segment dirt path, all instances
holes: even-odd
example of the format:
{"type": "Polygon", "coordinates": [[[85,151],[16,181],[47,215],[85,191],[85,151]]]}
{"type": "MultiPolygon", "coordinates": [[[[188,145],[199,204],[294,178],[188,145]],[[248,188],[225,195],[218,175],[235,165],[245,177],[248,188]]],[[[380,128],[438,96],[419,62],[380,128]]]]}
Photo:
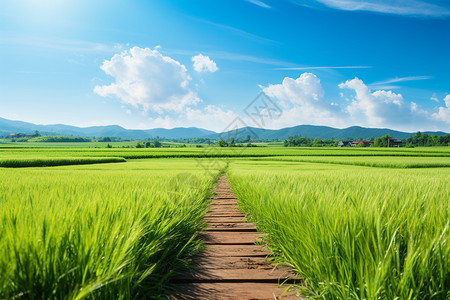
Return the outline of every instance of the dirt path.
{"type": "Polygon", "coordinates": [[[271,265],[266,259],[268,254],[262,246],[255,245],[255,241],[263,235],[256,231],[256,225],[252,223],[244,223],[244,216],[238,209],[236,199],[232,192],[224,174],[219,180],[215,190],[216,194],[206,217],[208,224],[208,229],[200,234],[208,248],[200,256],[195,270],[181,276],[176,279],[181,292],[173,296],[174,299],[300,299],[289,292],[283,293],[289,286],[288,282],[279,288],[278,284],[285,281],[294,282],[295,276],[287,267],[271,265]]]}

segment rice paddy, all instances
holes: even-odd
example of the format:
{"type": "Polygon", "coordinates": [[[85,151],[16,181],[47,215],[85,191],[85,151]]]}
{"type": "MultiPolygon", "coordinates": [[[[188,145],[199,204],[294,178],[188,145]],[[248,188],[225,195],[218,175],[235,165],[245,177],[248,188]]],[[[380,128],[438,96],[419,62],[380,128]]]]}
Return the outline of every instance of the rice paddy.
{"type": "Polygon", "coordinates": [[[205,225],[203,218],[208,209],[209,199],[219,175],[226,172],[241,209],[258,223],[258,230],[268,233],[266,240],[276,260],[292,266],[303,278],[302,293],[312,298],[331,299],[448,299],[450,287],[450,160],[450,148],[381,149],[283,148],[262,147],[241,149],[223,149],[217,148],[105,149],[60,147],[20,148],[0,148],[0,299],[20,298],[29,299],[131,299],[167,297],[171,292],[170,278],[189,264],[203,245],[196,237],[205,225]]]}
{"type": "Polygon", "coordinates": [[[34,167],[42,167],[55,166],[70,165],[93,164],[105,163],[122,162],[126,162],[125,158],[115,157],[81,157],[57,158],[47,157],[45,158],[12,158],[0,159],[0,167],[9,168],[34,167]]]}
{"type": "Polygon", "coordinates": [[[174,159],[158,166],[149,161],[126,165],[120,164],[18,169],[1,169],[0,184],[0,298],[52,299],[120,299],[143,298],[165,293],[164,285],[172,274],[185,265],[201,245],[194,237],[204,224],[202,218],[207,209],[208,199],[220,170],[207,173],[197,167],[195,162],[174,159]]]}
{"type": "Polygon", "coordinates": [[[240,207],[258,223],[260,230],[269,233],[267,241],[279,255],[305,277],[306,294],[312,297],[331,299],[448,299],[450,283],[450,232],[450,172],[447,168],[404,170],[328,165],[321,164],[266,161],[254,162],[241,161],[232,165],[229,175],[233,189],[239,200],[240,207]]]}

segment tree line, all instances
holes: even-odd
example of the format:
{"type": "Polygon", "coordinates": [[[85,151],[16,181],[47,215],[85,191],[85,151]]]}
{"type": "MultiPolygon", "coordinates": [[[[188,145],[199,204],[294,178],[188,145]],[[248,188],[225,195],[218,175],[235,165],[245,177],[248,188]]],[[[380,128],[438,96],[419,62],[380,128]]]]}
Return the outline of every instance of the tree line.
{"type": "MultiPolygon", "coordinates": [[[[402,146],[410,147],[421,146],[450,146],[450,134],[440,136],[432,134],[428,134],[417,132],[416,134],[403,140],[402,146]]],[[[290,137],[284,140],[283,143],[284,147],[330,147],[337,146],[339,141],[334,138],[328,139],[315,139],[304,137],[297,137],[290,137]]],[[[386,147],[391,146],[390,141],[392,138],[389,134],[384,136],[380,137],[373,138],[373,137],[367,139],[359,138],[352,139],[352,141],[361,141],[365,140],[370,141],[374,141],[373,147],[386,147]]],[[[351,139],[344,139],[348,141],[351,139]]]]}
{"type": "Polygon", "coordinates": [[[305,137],[290,137],[287,139],[285,139],[283,143],[284,147],[328,147],[337,146],[338,141],[334,138],[330,139],[313,139],[305,137]]]}
{"type": "Polygon", "coordinates": [[[440,136],[435,135],[431,134],[427,134],[419,132],[416,133],[416,134],[406,139],[406,141],[407,145],[420,146],[450,146],[450,135],[448,134],[440,136]]]}

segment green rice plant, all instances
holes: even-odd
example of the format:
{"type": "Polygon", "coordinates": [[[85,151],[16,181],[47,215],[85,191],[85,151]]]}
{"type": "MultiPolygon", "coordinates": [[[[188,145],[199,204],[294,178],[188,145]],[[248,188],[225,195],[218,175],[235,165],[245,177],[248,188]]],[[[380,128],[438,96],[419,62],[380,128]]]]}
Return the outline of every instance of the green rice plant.
{"type": "Polygon", "coordinates": [[[228,173],[233,190],[239,200],[239,206],[257,222],[260,230],[268,233],[267,241],[275,253],[280,255],[305,278],[306,293],[313,298],[330,299],[450,299],[450,169],[411,169],[405,170],[357,167],[273,161],[243,161],[233,163],[228,173]]]}
{"type": "Polygon", "coordinates": [[[96,164],[101,163],[109,163],[126,162],[125,158],[115,157],[87,157],[65,158],[33,158],[12,158],[0,159],[0,167],[9,168],[37,167],[59,166],[68,165],[96,164]]]}
{"type": "Polygon", "coordinates": [[[197,148],[114,148],[110,149],[104,148],[85,148],[63,147],[32,147],[14,148],[0,148],[0,159],[15,158],[40,158],[53,157],[57,158],[64,157],[118,157],[128,159],[163,158],[179,158],[183,157],[190,158],[215,157],[217,158],[255,157],[290,156],[317,157],[371,157],[380,156],[387,157],[391,156],[396,157],[450,157],[450,147],[414,148],[415,149],[399,148],[297,148],[286,147],[226,148],[211,147],[197,148]]]}
{"type": "Polygon", "coordinates": [[[435,168],[450,167],[450,158],[446,157],[406,157],[366,156],[368,157],[360,156],[337,156],[333,157],[313,156],[290,156],[288,157],[284,156],[282,157],[275,157],[255,158],[255,160],[291,161],[294,162],[304,162],[319,163],[332,164],[351,165],[372,167],[393,168],[435,168]]]}
{"type": "Polygon", "coordinates": [[[204,226],[203,217],[207,210],[209,197],[220,170],[207,173],[190,161],[173,159],[173,161],[142,161],[134,163],[23,169],[2,169],[0,173],[0,299],[22,298],[27,299],[130,299],[157,298],[167,293],[169,278],[188,263],[193,255],[199,251],[201,244],[195,237],[204,226]],[[181,172],[188,175],[178,176],[181,172]]]}

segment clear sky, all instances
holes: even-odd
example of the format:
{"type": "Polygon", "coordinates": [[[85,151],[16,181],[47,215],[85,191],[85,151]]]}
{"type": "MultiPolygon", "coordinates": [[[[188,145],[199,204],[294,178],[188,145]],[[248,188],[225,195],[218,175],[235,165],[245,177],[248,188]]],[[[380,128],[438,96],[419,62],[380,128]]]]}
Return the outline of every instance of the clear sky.
{"type": "Polygon", "coordinates": [[[83,126],[118,124],[126,128],[185,127],[195,126],[220,131],[238,116],[246,125],[257,126],[243,110],[263,90],[281,111],[281,115],[266,120],[263,127],[276,128],[305,124],[326,125],[341,128],[354,125],[389,128],[411,131],[424,130],[450,131],[450,3],[446,0],[425,1],[417,0],[211,0],[174,1],[99,0],[5,0],[0,11],[0,117],[42,124],[60,123],[83,126]]]}

